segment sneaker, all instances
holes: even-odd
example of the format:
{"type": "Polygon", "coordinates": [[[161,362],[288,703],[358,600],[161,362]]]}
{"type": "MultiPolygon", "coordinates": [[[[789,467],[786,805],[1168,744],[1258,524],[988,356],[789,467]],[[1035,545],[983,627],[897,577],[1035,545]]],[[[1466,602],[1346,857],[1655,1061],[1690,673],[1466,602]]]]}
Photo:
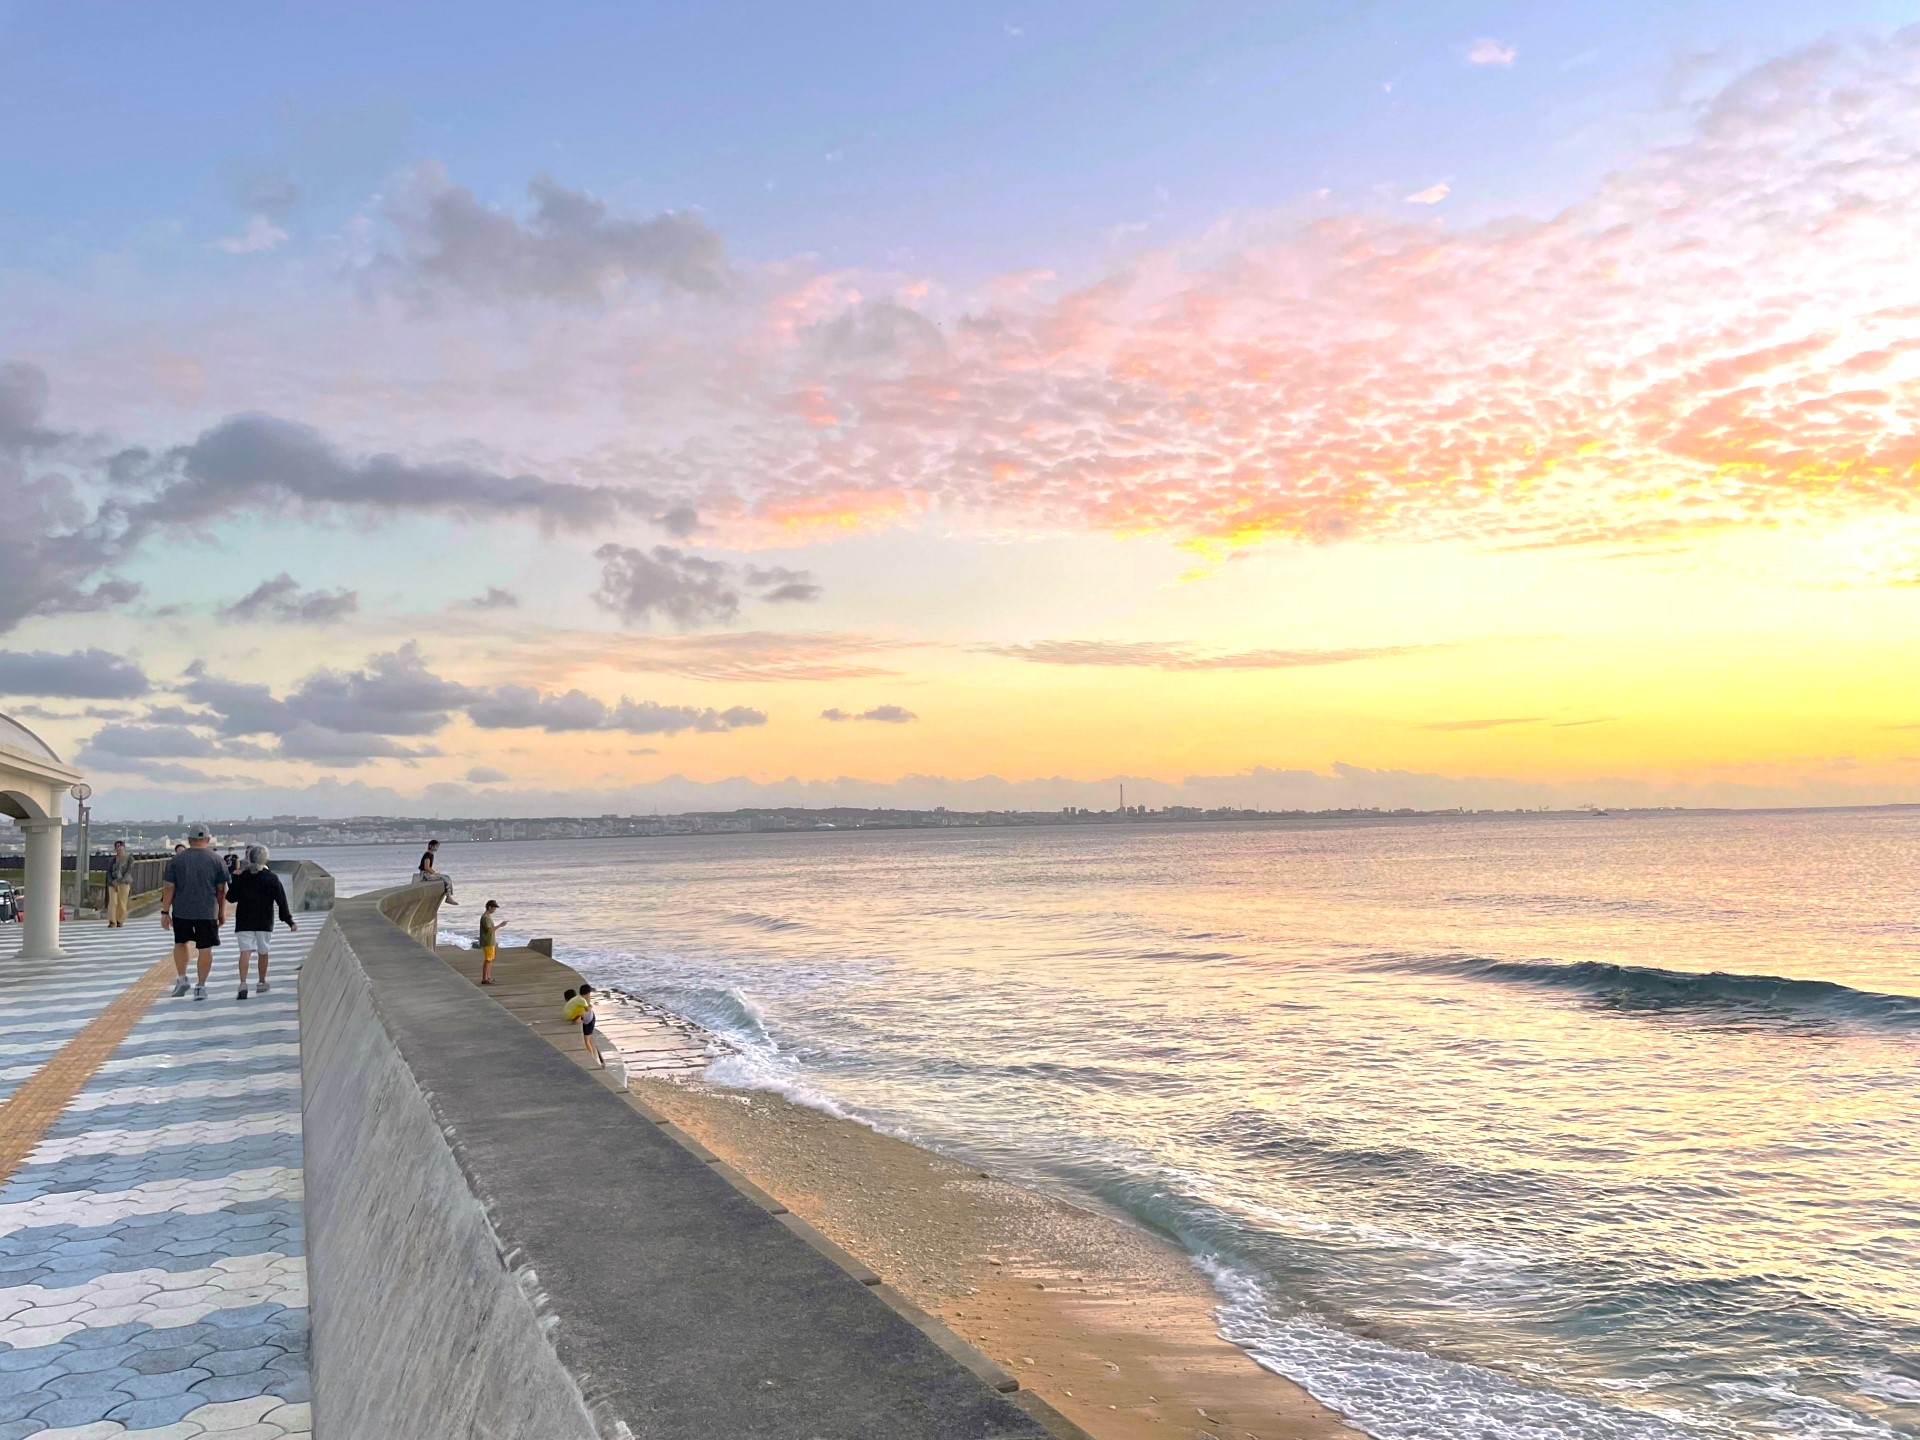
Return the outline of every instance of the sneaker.
{"type": "Polygon", "coordinates": [[[206,989],[204,985],[195,985],[193,988],[193,998],[197,1001],[203,1001],[206,997],[206,989]]]}
{"type": "Polygon", "coordinates": [[[236,998],[238,1000],[244,1000],[249,998],[249,991],[247,987],[243,986],[239,988],[236,998]]]}
{"type": "Polygon", "coordinates": [[[269,993],[271,989],[270,983],[263,979],[257,985],[257,992],[261,994],[269,993]]]}
{"type": "Polygon", "coordinates": [[[182,976],[176,980],[170,993],[172,998],[177,998],[186,995],[190,987],[188,980],[182,976]]]}

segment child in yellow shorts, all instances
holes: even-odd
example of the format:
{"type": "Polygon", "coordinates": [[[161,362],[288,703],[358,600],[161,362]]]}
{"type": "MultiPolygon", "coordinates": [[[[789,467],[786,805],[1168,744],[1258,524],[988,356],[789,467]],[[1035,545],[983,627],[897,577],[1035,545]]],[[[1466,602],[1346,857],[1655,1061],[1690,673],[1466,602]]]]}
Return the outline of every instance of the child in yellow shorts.
{"type": "Polygon", "coordinates": [[[497,901],[490,899],[485,904],[480,920],[479,933],[479,945],[483,958],[481,978],[479,983],[484,986],[497,983],[490,977],[497,951],[497,901]]]}

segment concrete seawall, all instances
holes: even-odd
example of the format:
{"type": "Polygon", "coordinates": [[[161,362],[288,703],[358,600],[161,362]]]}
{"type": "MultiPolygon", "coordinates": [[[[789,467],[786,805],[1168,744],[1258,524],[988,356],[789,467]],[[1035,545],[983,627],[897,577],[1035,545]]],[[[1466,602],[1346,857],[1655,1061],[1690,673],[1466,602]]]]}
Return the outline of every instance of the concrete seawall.
{"type": "Polygon", "coordinates": [[[440,887],[411,886],[342,902],[317,941],[299,985],[315,1421],[318,1440],[550,1440],[584,1437],[736,1437],[741,1440],[1040,1440],[1049,1433],[1025,1398],[1000,1394],[847,1272],[463,979],[430,951],[440,887]]]}
{"type": "MultiPolygon", "coordinates": [[[[358,924],[329,924],[311,951],[299,984],[309,1281],[314,1315],[311,1379],[324,1433],[338,1440],[455,1440],[468,1436],[552,1436],[556,1440],[590,1440],[599,1432],[546,1336],[533,1291],[538,1282],[509,1256],[460,1166],[432,1106],[380,1015],[363,957],[415,943],[376,911],[355,915],[358,924]]],[[[406,919],[434,910],[402,892],[392,902],[406,919]]]]}

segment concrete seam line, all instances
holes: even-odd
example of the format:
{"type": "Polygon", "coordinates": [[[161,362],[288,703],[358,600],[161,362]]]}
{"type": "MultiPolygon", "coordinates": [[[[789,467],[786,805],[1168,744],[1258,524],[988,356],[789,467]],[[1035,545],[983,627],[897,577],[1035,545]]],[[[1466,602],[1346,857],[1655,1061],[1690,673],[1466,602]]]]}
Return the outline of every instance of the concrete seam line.
{"type": "Polygon", "coordinates": [[[129,1033],[174,976],[171,957],[156,962],[75,1035],[0,1106],[0,1182],[4,1182],[40,1142],[42,1136],[129,1033]]]}

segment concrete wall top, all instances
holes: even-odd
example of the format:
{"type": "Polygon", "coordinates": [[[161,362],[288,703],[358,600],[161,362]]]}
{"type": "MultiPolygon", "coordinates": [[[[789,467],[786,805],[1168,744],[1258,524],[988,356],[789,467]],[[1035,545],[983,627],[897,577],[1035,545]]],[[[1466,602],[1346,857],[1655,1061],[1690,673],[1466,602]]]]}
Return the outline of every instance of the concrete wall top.
{"type": "MultiPolygon", "coordinates": [[[[442,887],[416,884],[339,902],[328,925],[343,943],[328,962],[337,972],[345,950],[359,967],[385,1043],[396,1052],[505,1256],[524,1274],[536,1276],[546,1338],[604,1436],[864,1440],[1042,1440],[1049,1432],[1031,1415],[938,1348],[930,1338],[509,1013],[495,1005],[421,943],[432,939],[442,887]]],[[[323,1371],[327,1296],[314,1294],[316,1377],[323,1371]]],[[[326,1269],[335,1234],[309,1232],[317,1275],[326,1269]]],[[[328,1440],[325,1399],[315,1388],[319,1440],[328,1440]]],[[[473,1433],[512,1433],[475,1414],[473,1433]]],[[[309,1093],[323,1093],[338,1077],[308,1076],[309,1093]]],[[[335,1173],[324,1183],[348,1188],[356,1177],[335,1173]]],[[[303,1069],[305,1054],[307,976],[303,976],[303,1069]]],[[[379,1326],[378,1305],[356,1323],[379,1326]]],[[[379,1163],[362,1151],[344,1164],[379,1163]]]]}

